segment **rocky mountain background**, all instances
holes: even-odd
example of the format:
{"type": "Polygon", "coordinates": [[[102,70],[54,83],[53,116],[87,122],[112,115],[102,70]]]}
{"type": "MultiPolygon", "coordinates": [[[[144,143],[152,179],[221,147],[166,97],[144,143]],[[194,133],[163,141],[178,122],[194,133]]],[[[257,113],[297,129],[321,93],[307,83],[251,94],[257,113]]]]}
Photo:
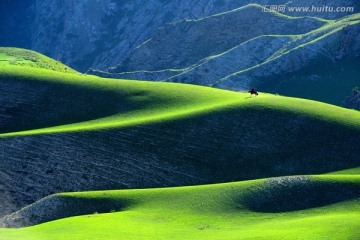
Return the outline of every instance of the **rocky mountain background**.
{"type": "Polygon", "coordinates": [[[353,94],[345,99],[344,106],[348,108],[352,108],[358,110],[360,110],[360,90],[359,88],[355,88],[354,90],[353,88],[353,94]]]}
{"type": "Polygon", "coordinates": [[[243,90],[253,86],[262,91],[313,99],[341,105],[353,88],[360,85],[360,29],[359,20],[360,2],[355,0],[336,1],[312,0],[301,1],[265,0],[202,0],[196,1],[172,0],[136,0],[132,1],[98,0],[29,0],[19,1],[3,0],[0,4],[1,10],[0,45],[21,47],[35,50],[62,62],[77,70],[107,77],[190,83],[235,90],[243,90]],[[262,5],[282,5],[290,6],[309,6],[354,7],[354,13],[326,12],[296,13],[287,11],[283,13],[263,12],[262,5]]]}

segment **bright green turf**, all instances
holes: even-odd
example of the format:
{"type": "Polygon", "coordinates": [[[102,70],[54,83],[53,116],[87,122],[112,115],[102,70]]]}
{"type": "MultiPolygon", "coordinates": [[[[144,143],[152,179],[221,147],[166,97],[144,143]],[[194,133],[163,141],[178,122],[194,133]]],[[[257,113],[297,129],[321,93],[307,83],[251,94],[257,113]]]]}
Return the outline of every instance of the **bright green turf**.
{"type": "MultiPolygon", "coordinates": [[[[93,130],[104,129],[118,127],[129,126],[146,122],[152,122],[165,120],[212,110],[236,103],[242,102],[244,96],[240,97],[237,93],[193,86],[164,83],[145,82],[124,80],[120,80],[102,79],[98,77],[72,74],[54,73],[56,72],[40,69],[9,66],[0,69],[0,76],[3,80],[7,80],[19,83],[32,83],[35,87],[32,91],[36,91],[36,84],[46,84],[52,87],[55,93],[60,88],[74,89],[75,87],[80,92],[88,92],[88,96],[84,96],[85,99],[92,99],[93,90],[101,95],[104,100],[103,107],[98,110],[104,112],[105,107],[114,107],[120,103],[113,102],[109,95],[119,95],[122,101],[122,106],[125,110],[99,119],[66,125],[54,126],[54,127],[17,133],[3,134],[1,136],[11,136],[58,132],[93,130]]],[[[47,123],[54,121],[60,117],[53,114],[46,115],[46,111],[43,118],[48,118],[47,123]]],[[[62,109],[62,101],[58,101],[54,107],[62,109]]],[[[95,102],[88,101],[90,106],[98,104],[95,98],[95,102]]],[[[74,111],[83,109],[86,106],[79,106],[74,111]]],[[[77,95],[72,96],[74,102],[76,102],[77,95]]],[[[95,117],[87,115],[90,120],[95,117]]],[[[41,104],[39,109],[41,113],[41,104]]]]}
{"type": "Polygon", "coordinates": [[[343,170],[330,173],[328,174],[332,175],[330,174],[346,175],[360,175],[360,167],[356,167],[358,168],[354,168],[343,170]]]}
{"type": "MultiPolygon", "coordinates": [[[[0,80],[5,81],[12,81],[17,84],[26,83],[34,85],[32,91],[36,91],[37,84],[45,84],[55,91],[61,88],[65,95],[71,89],[77,89],[78,92],[74,92],[71,100],[76,101],[77,96],[84,93],[85,105],[81,105],[64,106],[64,98],[52,99],[54,107],[46,112],[42,108],[42,104],[48,103],[38,103],[38,110],[42,120],[45,124],[33,119],[23,119],[13,128],[3,131],[0,137],[76,131],[89,131],[116,128],[180,118],[207,113],[216,110],[253,108],[262,109],[266,108],[278,111],[299,114],[328,122],[335,122],[349,127],[360,128],[360,114],[356,111],[344,109],[322,103],[278,96],[267,94],[262,94],[256,98],[249,98],[249,94],[219,90],[211,88],[177,84],[106,79],[102,79],[98,77],[75,74],[66,74],[42,69],[12,66],[5,66],[0,69],[0,80]],[[68,109],[68,114],[76,115],[88,108],[95,108],[93,115],[83,112],[84,118],[70,117],[71,121],[67,121],[66,117],[57,115],[59,109],[68,109]],[[110,95],[118,95],[123,104],[123,110],[115,110],[119,102],[114,102],[110,95]],[[21,125],[31,121],[34,127],[30,130],[21,125]],[[100,116],[105,112],[112,113],[104,116],[100,116]],[[94,90],[99,97],[94,98],[94,90]],[[87,98],[92,100],[86,103],[87,98]]],[[[67,94],[65,98],[71,98],[67,94]]]]}
{"type": "MultiPolygon", "coordinates": [[[[203,186],[159,189],[96,192],[72,193],[60,194],[69,198],[88,199],[110,199],[121,202],[128,202],[126,208],[119,212],[100,214],[93,214],[68,218],[21,229],[0,229],[1,239],[15,240],[20,239],[38,240],[45,239],[315,239],[358,239],[360,226],[360,205],[359,196],[336,203],[316,208],[278,213],[253,212],[242,202],[247,196],[258,192],[264,180],[250,181],[203,186]]],[[[350,185],[360,187],[360,175],[347,176],[312,176],[311,178],[316,181],[335,185],[336,184],[350,185]]],[[[65,205],[63,211],[67,210],[65,205]]],[[[320,189],[317,194],[321,194],[320,189]]]]}
{"type": "Polygon", "coordinates": [[[6,66],[11,65],[16,66],[31,67],[38,68],[49,69],[60,72],[69,73],[77,73],[76,71],[58,61],[56,61],[39,53],[29,50],[22,49],[16,48],[4,47],[0,47],[0,68],[6,66]]]}
{"type": "MultiPolygon", "coordinates": [[[[0,229],[0,239],[8,240],[17,239],[170,239],[353,239],[359,238],[360,208],[358,197],[333,204],[296,211],[277,213],[255,212],[242,202],[246,197],[260,191],[264,180],[193,187],[162,189],[115,191],[59,194],[71,198],[87,199],[96,198],[103,200],[110,199],[126,204],[123,211],[105,214],[95,214],[68,218],[21,229],[0,229]]],[[[360,128],[360,115],[357,111],[349,110],[322,103],[261,93],[259,97],[249,98],[248,94],[180,84],[104,79],[96,77],[77,74],[68,74],[37,68],[6,65],[0,67],[0,80],[16,84],[28,83],[35,88],[40,85],[47,85],[53,90],[61,88],[64,93],[71,89],[77,89],[72,98],[76,102],[77,94],[86,99],[95,92],[100,95],[88,104],[98,110],[89,115],[87,119],[56,115],[57,109],[45,111],[40,103],[38,113],[50,126],[40,122],[32,123],[38,128],[30,130],[20,122],[0,136],[4,137],[62,132],[83,131],[117,128],[184,118],[224,109],[241,110],[246,108],[275,110],[281,113],[300,114],[307,117],[333,123],[356,130],[360,128]],[[125,108],[119,110],[114,101],[113,95],[124,101],[125,108]],[[106,107],[113,114],[100,116],[99,112],[106,107]],[[108,100],[98,103],[103,96],[108,100]],[[82,95],[85,91],[89,95],[82,95]]],[[[339,175],[318,176],[312,177],[319,182],[360,186],[360,176],[356,174],[348,175],[339,172],[339,175]]],[[[85,104],[71,109],[75,112],[88,107],[85,100],[85,104]]],[[[60,99],[53,105],[61,109],[64,101],[60,99]]],[[[70,211],[64,207],[63,212],[70,211]]]]}

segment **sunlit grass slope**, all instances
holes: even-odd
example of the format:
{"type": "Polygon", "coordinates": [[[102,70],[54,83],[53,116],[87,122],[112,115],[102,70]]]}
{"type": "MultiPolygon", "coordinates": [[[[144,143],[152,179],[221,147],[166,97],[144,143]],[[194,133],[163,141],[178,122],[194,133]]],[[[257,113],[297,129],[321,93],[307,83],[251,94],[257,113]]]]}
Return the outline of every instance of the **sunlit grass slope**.
{"type": "Polygon", "coordinates": [[[70,73],[77,73],[76,71],[58,61],[52,59],[34,51],[24,49],[16,48],[4,47],[0,47],[0,68],[7,66],[15,66],[30,67],[37,68],[48,69],[59,72],[70,73]]]}
{"type": "Polygon", "coordinates": [[[27,239],[31,240],[54,239],[212,239],[358,239],[360,235],[360,201],[360,175],[330,175],[328,176],[302,176],[275,178],[251,181],[202,186],[161,189],[68,193],[53,195],[23,209],[7,220],[16,222],[27,221],[29,225],[53,220],[57,220],[30,227],[18,229],[0,229],[0,237],[8,240],[27,239]],[[64,219],[55,219],[69,217],[64,219]]]}
{"type": "Polygon", "coordinates": [[[4,112],[11,121],[1,127],[2,137],[9,136],[27,135],[62,132],[99,130],[115,128],[153,122],[160,122],[164,120],[210,112],[217,109],[267,109],[281,113],[286,112],[299,114],[316,119],[340,124],[349,127],[360,128],[359,120],[360,116],[357,111],[351,111],[316,102],[265,94],[257,98],[251,98],[246,94],[189,85],[122,80],[102,79],[98,77],[75,74],[66,74],[43,69],[12,66],[3,66],[0,70],[0,83],[3,88],[16,89],[5,93],[5,107],[4,112]],[[21,98],[23,94],[28,95],[26,101],[17,102],[13,99],[21,98]],[[37,114],[32,114],[36,108],[37,114]]]}
{"type": "Polygon", "coordinates": [[[330,175],[334,174],[343,175],[360,175],[360,167],[356,167],[358,168],[352,168],[339,171],[328,173],[330,175]]]}
{"type": "Polygon", "coordinates": [[[149,187],[202,184],[277,176],[334,172],[340,170],[347,171],[321,176],[296,176],[190,187],[136,190],[61,193],[40,200],[0,220],[2,226],[35,226],[18,229],[0,229],[0,239],[12,240],[23,239],[259,239],[353,239],[359,238],[360,208],[360,177],[357,173],[360,162],[357,146],[360,134],[360,112],[318,102],[260,93],[255,99],[246,94],[190,85],[106,79],[93,76],[63,73],[41,68],[8,65],[0,66],[0,86],[2,90],[0,110],[1,124],[0,145],[1,151],[1,169],[8,175],[0,176],[4,189],[22,206],[36,197],[48,195],[50,191],[121,188],[142,186],[149,187]]]}
{"type": "Polygon", "coordinates": [[[7,66],[0,69],[1,85],[14,91],[6,93],[8,102],[14,104],[4,110],[12,120],[1,128],[2,136],[10,136],[60,132],[95,130],[134,125],[147,122],[155,122],[187,115],[191,115],[209,111],[236,103],[241,104],[243,97],[236,93],[207,88],[195,87],[187,85],[167,84],[122,80],[102,79],[98,77],[58,73],[53,71],[23,67],[7,66]],[[23,95],[28,95],[26,101],[17,104],[16,100],[23,95]],[[35,109],[38,114],[33,114],[35,109]]]}
{"type": "MultiPolygon", "coordinates": [[[[317,102],[262,93],[257,97],[251,97],[246,93],[233,92],[204,87],[172,83],[163,83],[105,79],[93,76],[56,73],[46,70],[13,66],[2,68],[0,85],[4,90],[5,104],[0,105],[2,121],[0,137],[3,149],[3,168],[9,170],[13,179],[20,181],[23,175],[15,170],[20,167],[37,182],[44,172],[40,166],[47,165],[54,181],[47,184],[39,195],[42,197],[52,192],[80,190],[189,185],[261,178],[297,174],[316,174],[359,167],[360,159],[356,146],[360,137],[360,112],[317,102]],[[56,185],[63,176],[64,171],[67,176],[67,185],[56,185]],[[107,169],[96,163],[98,159],[107,159],[107,169]],[[16,151],[23,148],[23,140],[29,141],[27,150],[16,151]],[[104,179],[100,173],[105,171],[110,177],[104,179]],[[89,152],[97,157],[89,159],[89,152]],[[53,150],[61,153],[54,157],[53,150]],[[87,171],[81,169],[91,169],[92,175],[87,171]],[[15,164],[11,158],[19,159],[15,164]],[[102,180],[91,181],[96,177],[102,180]]],[[[28,188],[20,186],[20,193],[28,188]]]]}

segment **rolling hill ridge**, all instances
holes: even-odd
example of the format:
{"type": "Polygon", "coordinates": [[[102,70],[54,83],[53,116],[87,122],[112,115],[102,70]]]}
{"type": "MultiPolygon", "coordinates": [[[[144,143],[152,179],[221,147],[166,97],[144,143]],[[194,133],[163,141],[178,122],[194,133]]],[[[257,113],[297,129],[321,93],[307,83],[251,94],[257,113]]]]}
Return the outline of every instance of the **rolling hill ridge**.
{"type": "Polygon", "coordinates": [[[301,1],[265,0],[186,0],[78,1],[26,0],[20,1],[2,0],[0,4],[0,127],[0,240],[119,240],[217,239],[236,240],[319,240],[323,239],[350,240],[360,239],[360,104],[360,0],[305,0],[301,1]],[[268,11],[265,7],[278,7],[278,11],[268,11]]]}
{"type": "Polygon", "coordinates": [[[1,165],[2,217],[48,195],[58,192],[191,185],[255,179],[270,177],[303,174],[317,174],[359,167],[360,161],[356,146],[359,139],[359,114],[355,111],[317,102],[262,93],[254,99],[246,93],[233,92],[203,87],[178,84],[105,79],[87,75],[61,73],[39,68],[13,66],[1,66],[0,86],[4,93],[0,98],[1,104],[0,113],[2,125],[0,137],[1,165]]]}
{"type": "Polygon", "coordinates": [[[43,199],[19,211],[0,220],[1,226],[27,226],[39,223],[44,223],[32,227],[17,229],[0,229],[0,234],[10,240],[23,239],[67,239],[80,238],[101,239],[105,237],[109,239],[165,239],[170,237],[176,239],[216,239],[220,238],[235,239],[241,238],[246,239],[292,239],[300,237],[308,239],[330,238],[341,239],[356,239],[359,235],[358,229],[359,223],[359,203],[360,185],[358,176],[337,175],[327,176],[302,176],[275,178],[251,181],[201,186],[161,189],[86,192],[80,193],[65,193],[53,195],[43,199]],[[296,194],[290,196],[289,191],[296,194]]]}

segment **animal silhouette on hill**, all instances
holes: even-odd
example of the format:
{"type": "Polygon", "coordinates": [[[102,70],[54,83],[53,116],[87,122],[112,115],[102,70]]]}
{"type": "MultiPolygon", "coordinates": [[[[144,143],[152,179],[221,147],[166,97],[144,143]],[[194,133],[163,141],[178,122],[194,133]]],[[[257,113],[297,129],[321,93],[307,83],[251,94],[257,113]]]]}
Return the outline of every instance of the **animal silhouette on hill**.
{"type": "Polygon", "coordinates": [[[251,95],[252,97],[253,95],[258,96],[259,95],[257,91],[253,88],[252,89],[248,91],[251,95]]]}

